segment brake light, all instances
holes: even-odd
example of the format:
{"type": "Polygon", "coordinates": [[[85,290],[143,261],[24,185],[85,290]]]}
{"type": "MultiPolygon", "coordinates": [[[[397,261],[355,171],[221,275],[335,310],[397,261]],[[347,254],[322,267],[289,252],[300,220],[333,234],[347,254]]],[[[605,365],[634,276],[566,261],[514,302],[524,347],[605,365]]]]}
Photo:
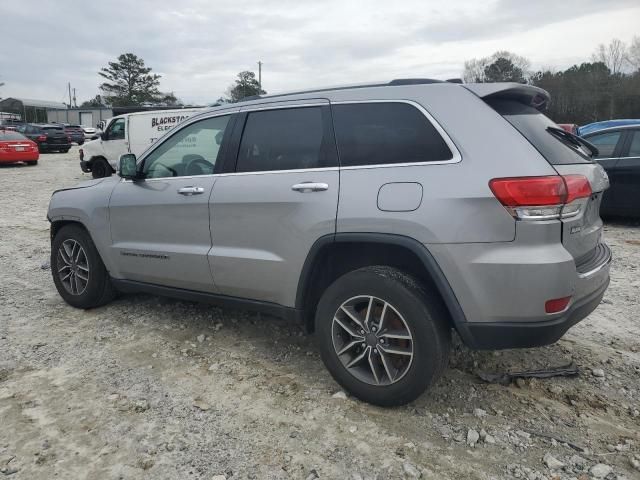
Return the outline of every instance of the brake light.
{"type": "Polygon", "coordinates": [[[45,135],[40,135],[35,139],[40,142],[45,142],[47,140],[47,136],[45,135]]]}
{"type": "Polygon", "coordinates": [[[561,176],[555,176],[498,178],[490,181],[489,186],[495,196],[507,209],[514,218],[522,220],[544,220],[569,217],[577,215],[584,202],[576,202],[583,198],[588,198],[592,192],[588,179],[582,175],[569,175],[561,176]]]}

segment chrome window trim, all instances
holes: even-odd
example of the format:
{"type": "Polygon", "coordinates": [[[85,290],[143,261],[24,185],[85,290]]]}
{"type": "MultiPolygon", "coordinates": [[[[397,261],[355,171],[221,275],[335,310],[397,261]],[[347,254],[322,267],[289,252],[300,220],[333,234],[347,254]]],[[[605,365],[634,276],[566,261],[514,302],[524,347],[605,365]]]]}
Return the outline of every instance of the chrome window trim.
{"type": "MultiPolygon", "coordinates": [[[[453,157],[448,160],[381,164],[354,166],[340,166],[303,169],[274,170],[250,172],[231,172],[185,177],[160,177],[152,179],[145,179],[145,181],[174,179],[197,178],[225,176],[256,175],[298,172],[300,173],[311,172],[343,170],[353,170],[377,168],[404,167],[454,164],[462,161],[462,157],[458,148],[444,129],[434,117],[421,105],[415,101],[403,99],[384,99],[350,100],[332,102],[321,98],[316,102],[310,104],[306,98],[305,103],[295,104],[284,104],[254,105],[234,108],[222,111],[204,112],[186,120],[184,125],[180,125],[182,129],[197,121],[237,113],[250,113],[255,111],[279,109],[314,107],[336,104],[387,103],[401,103],[411,105],[423,114],[441,136],[451,151],[453,157]]],[[[139,163],[143,161],[160,145],[173,135],[168,135],[167,137],[153,144],[140,155],[139,163]]],[[[122,180],[132,182],[132,180],[122,180]]]]}
{"type": "MultiPolygon", "coordinates": [[[[333,167],[326,167],[302,169],[278,170],[250,172],[232,172],[212,174],[171,177],[161,177],[145,179],[142,181],[149,182],[186,179],[211,178],[233,176],[256,175],[292,173],[296,172],[299,173],[320,172],[329,171],[338,171],[339,167],[335,166],[333,167]]],[[[134,180],[126,179],[121,179],[121,182],[134,183],[134,180]]]]}
{"type": "Polygon", "coordinates": [[[402,103],[411,105],[423,114],[441,136],[452,153],[452,158],[448,160],[412,162],[381,164],[350,166],[342,166],[340,170],[354,170],[376,168],[403,167],[414,166],[441,165],[452,164],[461,162],[462,157],[458,148],[444,129],[434,117],[420,104],[412,100],[400,99],[371,99],[367,100],[350,100],[331,102],[332,105],[349,104],[376,103],[402,103]]]}

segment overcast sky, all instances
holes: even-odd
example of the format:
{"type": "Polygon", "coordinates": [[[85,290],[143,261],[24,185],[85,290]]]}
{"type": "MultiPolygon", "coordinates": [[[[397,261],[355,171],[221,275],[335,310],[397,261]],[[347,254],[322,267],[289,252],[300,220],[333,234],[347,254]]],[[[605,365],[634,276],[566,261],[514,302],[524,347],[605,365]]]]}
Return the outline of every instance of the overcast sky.
{"type": "Polygon", "coordinates": [[[222,95],[240,70],[257,70],[257,60],[263,61],[263,88],[272,93],[293,89],[405,77],[460,78],[464,61],[506,49],[529,58],[533,67],[565,68],[577,62],[586,61],[599,43],[607,43],[615,37],[627,42],[640,33],[640,1],[636,0],[446,0],[387,1],[306,0],[179,0],[115,0],[75,1],[1,0],[0,5],[0,83],[0,97],[21,97],[65,102],[67,81],[77,90],[78,104],[98,94],[98,70],[122,53],[131,52],[141,56],[154,71],[162,75],[160,90],[173,92],[185,102],[210,103],[222,95]]]}

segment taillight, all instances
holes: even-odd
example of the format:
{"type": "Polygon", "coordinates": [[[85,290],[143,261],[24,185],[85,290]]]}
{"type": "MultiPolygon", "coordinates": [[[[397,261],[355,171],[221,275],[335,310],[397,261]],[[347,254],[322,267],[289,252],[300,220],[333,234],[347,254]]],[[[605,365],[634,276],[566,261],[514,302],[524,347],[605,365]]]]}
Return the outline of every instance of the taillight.
{"type": "Polygon", "coordinates": [[[588,179],[582,175],[572,175],[560,176],[499,178],[489,181],[489,186],[496,197],[507,209],[514,218],[522,220],[544,220],[570,217],[578,214],[583,202],[574,202],[580,199],[589,197],[592,193],[588,179]]]}
{"type": "Polygon", "coordinates": [[[35,139],[40,142],[45,142],[47,140],[47,136],[45,135],[40,135],[35,139]]]}

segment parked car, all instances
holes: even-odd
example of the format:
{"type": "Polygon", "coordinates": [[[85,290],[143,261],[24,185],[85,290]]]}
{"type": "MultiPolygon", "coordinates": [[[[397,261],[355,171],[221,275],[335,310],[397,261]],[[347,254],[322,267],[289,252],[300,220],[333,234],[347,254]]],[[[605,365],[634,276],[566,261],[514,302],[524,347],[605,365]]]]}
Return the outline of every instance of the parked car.
{"type": "Polygon", "coordinates": [[[92,174],[93,178],[100,178],[112,175],[115,171],[120,155],[130,152],[139,155],[152,143],[180,122],[201,111],[201,109],[181,109],[177,110],[150,111],[133,113],[117,116],[109,120],[99,138],[86,144],[80,151],[80,165],[83,172],[92,174]]]}
{"type": "Polygon", "coordinates": [[[635,125],[640,124],[640,119],[618,119],[614,120],[601,121],[592,123],[582,126],[578,128],[578,135],[583,136],[596,131],[619,126],[630,125],[635,125]]]}
{"type": "Polygon", "coordinates": [[[65,133],[70,137],[71,142],[77,143],[79,145],[83,145],[85,141],[85,133],[81,126],[77,125],[65,124],[64,129],[65,133]]]}
{"type": "Polygon", "coordinates": [[[51,225],[51,270],[58,293],[72,306],[89,309],[109,302],[116,292],[147,292],[250,309],[301,320],[318,336],[321,358],[336,381],[357,398],[386,407],[410,402],[436,381],[447,365],[453,328],[471,349],[534,347],[553,343],[598,306],[609,283],[610,250],[603,241],[599,205],[609,181],[602,167],[591,160],[589,146],[559,128],[539,111],[548,101],[547,91],[518,83],[462,84],[413,79],[373,85],[275,95],[209,109],[185,120],[143,152],[121,155],[118,177],[91,180],[53,193],[47,214],[51,225]]]}
{"type": "Polygon", "coordinates": [[[585,135],[584,138],[596,146],[599,152],[596,158],[597,162],[604,167],[610,179],[611,187],[604,195],[601,207],[601,214],[609,216],[619,216],[640,217],[640,121],[639,123],[598,130],[593,133],[585,135]]]}
{"type": "Polygon", "coordinates": [[[579,134],[578,133],[578,125],[576,124],[568,124],[564,123],[566,124],[558,124],[558,126],[566,131],[575,135],[579,134]]]}
{"type": "Polygon", "coordinates": [[[23,135],[15,131],[0,129],[0,164],[24,162],[30,165],[36,165],[39,158],[39,151],[36,143],[30,140],[23,135]]]}
{"type": "Polygon", "coordinates": [[[36,143],[40,152],[60,151],[59,152],[67,153],[71,147],[71,138],[65,133],[64,129],[61,125],[47,124],[23,124],[18,127],[18,131],[28,138],[36,143]]]}
{"type": "Polygon", "coordinates": [[[94,140],[99,134],[98,130],[96,128],[84,126],[85,125],[80,125],[83,131],[85,140],[94,140]]]}

